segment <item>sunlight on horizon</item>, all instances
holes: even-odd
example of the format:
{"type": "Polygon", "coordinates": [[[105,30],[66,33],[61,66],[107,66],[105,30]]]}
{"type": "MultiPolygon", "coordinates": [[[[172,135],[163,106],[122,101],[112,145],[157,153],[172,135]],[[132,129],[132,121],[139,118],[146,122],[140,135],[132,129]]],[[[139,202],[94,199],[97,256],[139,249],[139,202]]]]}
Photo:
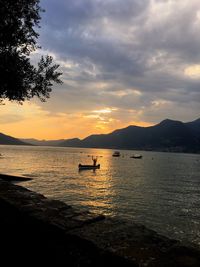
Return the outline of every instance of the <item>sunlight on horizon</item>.
{"type": "Polygon", "coordinates": [[[78,138],[82,139],[92,134],[107,134],[117,129],[124,128],[130,125],[133,125],[145,127],[152,125],[152,124],[148,122],[130,119],[129,121],[125,122],[115,117],[115,112],[119,110],[115,108],[106,108],[84,112],[75,112],[70,114],[62,112],[62,113],[52,113],[43,109],[34,102],[27,102],[22,105],[15,103],[6,102],[5,105],[1,106],[0,122],[1,126],[1,132],[8,135],[18,138],[32,138],[49,140],[58,139],[66,139],[78,137],[78,138]]]}

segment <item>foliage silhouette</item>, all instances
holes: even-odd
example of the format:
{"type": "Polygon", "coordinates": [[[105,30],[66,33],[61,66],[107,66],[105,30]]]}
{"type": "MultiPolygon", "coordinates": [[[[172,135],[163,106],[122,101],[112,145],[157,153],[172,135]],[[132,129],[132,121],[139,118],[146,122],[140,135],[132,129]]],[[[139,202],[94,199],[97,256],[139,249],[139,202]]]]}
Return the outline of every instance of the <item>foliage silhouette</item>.
{"type": "Polygon", "coordinates": [[[52,89],[53,83],[62,83],[59,77],[62,73],[57,71],[59,65],[53,63],[53,58],[50,56],[42,56],[37,66],[33,65],[30,60],[30,54],[40,48],[37,44],[37,39],[39,35],[36,31],[36,28],[39,27],[40,18],[40,13],[45,11],[39,6],[40,0],[6,0],[0,0],[0,77],[0,101],[7,99],[11,101],[17,101],[21,103],[26,100],[29,100],[36,95],[41,101],[45,101],[50,95],[52,89]]]}

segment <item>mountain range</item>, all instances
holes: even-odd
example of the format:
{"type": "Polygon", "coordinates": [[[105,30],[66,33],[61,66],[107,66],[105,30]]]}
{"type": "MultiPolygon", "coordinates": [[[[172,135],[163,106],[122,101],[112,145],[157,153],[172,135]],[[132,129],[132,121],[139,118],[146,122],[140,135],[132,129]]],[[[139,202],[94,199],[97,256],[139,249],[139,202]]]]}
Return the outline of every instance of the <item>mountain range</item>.
{"type": "Polygon", "coordinates": [[[162,151],[185,152],[200,152],[200,119],[187,123],[166,119],[158,124],[150,127],[129,126],[125,128],[116,130],[109,134],[91,135],[82,140],[78,139],[74,139],[66,140],[60,143],[59,146],[89,147],[94,148],[103,148],[126,149],[149,150],[162,151]]]}
{"type": "MultiPolygon", "coordinates": [[[[184,123],[180,121],[176,121],[167,119],[157,124],[149,127],[129,126],[125,128],[116,130],[108,134],[103,134],[91,135],[81,140],[77,138],[45,141],[46,140],[26,139],[16,140],[25,144],[26,142],[33,145],[45,145],[50,146],[73,147],[100,148],[125,149],[147,150],[158,151],[185,152],[196,153],[200,153],[200,119],[190,122],[184,123]]],[[[4,135],[4,145],[5,143],[5,135],[0,134],[0,144],[2,144],[2,138],[4,135]]],[[[11,144],[11,140],[10,140],[7,144],[11,144]]]]}
{"type": "Polygon", "coordinates": [[[28,143],[16,138],[6,135],[2,133],[0,133],[0,144],[3,145],[33,145],[29,143],[28,143]]]}

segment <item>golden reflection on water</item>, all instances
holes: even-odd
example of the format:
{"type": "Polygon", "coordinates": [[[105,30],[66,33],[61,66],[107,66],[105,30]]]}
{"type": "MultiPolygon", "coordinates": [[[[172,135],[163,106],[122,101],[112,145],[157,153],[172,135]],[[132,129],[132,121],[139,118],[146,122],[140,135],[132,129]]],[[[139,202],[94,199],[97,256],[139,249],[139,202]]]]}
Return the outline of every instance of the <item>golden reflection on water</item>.
{"type": "Polygon", "coordinates": [[[82,200],[80,204],[95,208],[102,208],[105,210],[113,210],[113,205],[112,201],[107,201],[110,200],[114,197],[115,193],[113,186],[113,179],[108,173],[112,164],[112,151],[104,149],[92,149],[87,151],[90,153],[82,164],[92,164],[91,156],[99,157],[97,164],[100,164],[100,169],[92,170],[82,170],[79,174],[84,180],[85,190],[84,194],[86,194],[87,198],[82,200]]]}

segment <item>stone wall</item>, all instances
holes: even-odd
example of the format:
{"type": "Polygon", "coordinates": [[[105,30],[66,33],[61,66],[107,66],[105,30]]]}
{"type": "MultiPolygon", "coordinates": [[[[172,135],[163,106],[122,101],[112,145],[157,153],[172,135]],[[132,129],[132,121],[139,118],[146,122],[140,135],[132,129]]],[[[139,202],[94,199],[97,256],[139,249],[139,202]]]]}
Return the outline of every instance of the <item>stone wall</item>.
{"type": "Polygon", "coordinates": [[[67,205],[60,201],[47,199],[42,195],[31,191],[20,186],[9,183],[0,179],[0,212],[1,210],[0,229],[1,244],[0,251],[1,255],[0,260],[6,262],[6,266],[10,266],[10,264],[30,265],[35,264],[49,266],[105,266],[109,265],[116,266],[150,266],[169,267],[178,266],[182,267],[191,266],[195,267],[200,266],[200,253],[197,249],[184,246],[178,241],[169,239],[163,236],[159,235],[154,231],[148,229],[144,226],[95,214],[85,210],[81,210],[67,205]]]}

